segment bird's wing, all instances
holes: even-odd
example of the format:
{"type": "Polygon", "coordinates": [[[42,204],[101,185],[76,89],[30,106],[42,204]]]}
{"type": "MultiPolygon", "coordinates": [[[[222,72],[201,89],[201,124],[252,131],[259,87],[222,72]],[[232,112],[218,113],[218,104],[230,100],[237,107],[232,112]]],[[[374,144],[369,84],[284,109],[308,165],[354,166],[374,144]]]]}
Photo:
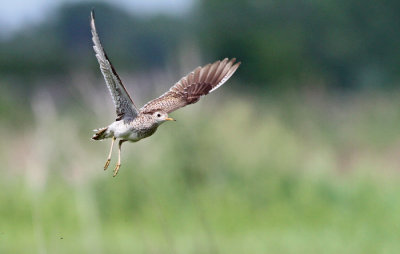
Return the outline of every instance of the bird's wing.
{"type": "Polygon", "coordinates": [[[138,115],[138,111],[127,91],[110,61],[102,46],[98,35],[96,30],[95,23],[94,13],[92,10],[91,15],[91,20],[90,24],[91,26],[92,40],[94,44],[93,48],[96,54],[96,57],[100,66],[100,69],[104,77],[106,83],[111,94],[113,101],[115,105],[117,116],[117,120],[132,118],[133,119],[138,115]]]}
{"type": "Polygon", "coordinates": [[[193,71],[183,78],[173,86],[166,93],[144,105],[140,110],[140,112],[149,113],[160,110],[169,113],[187,105],[195,103],[199,100],[201,96],[206,95],[215,90],[222,85],[232,76],[239,66],[240,62],[235,64],[236,58],[229,60],[226,58],[223,60],[214,62],[213,64],[209,64],[203,67],[198,67],[193,71]]]}

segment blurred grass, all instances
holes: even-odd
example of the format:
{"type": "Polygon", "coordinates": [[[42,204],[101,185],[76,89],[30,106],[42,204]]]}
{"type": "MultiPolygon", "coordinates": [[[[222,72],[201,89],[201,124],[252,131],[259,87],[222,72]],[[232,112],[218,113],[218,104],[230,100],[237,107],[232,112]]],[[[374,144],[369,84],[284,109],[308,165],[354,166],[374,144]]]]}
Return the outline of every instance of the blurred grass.
{"type": "MultiPolygon", "coordinates": [[[[111,170],[102,171],[110,143],[90,141],[90,130],[112,121],[112,113],[107,104],[102,107],[92,102],[60,108],[46,92],[32,98],[32,117],[22,126],[10,127],[10,122],[0,124],[0,138],[5,142],[0,151],[3,166],[1,171],[0,214],[0,253],[397,253],[400,249],[400,178],[399,173],[400,153],[400,93],[359,94],[344,96],[309,94],[298,96],[270,96],[263,99],[224,93],[219,102],[217,93],[199,103],[171,114],[179,121],[162,125],[155,135],[138,143],[123,145],[122,167],[118,176],[113,179],[111,170]]],[[[117,157],[114,152],[111,168],[117,157]]]]}

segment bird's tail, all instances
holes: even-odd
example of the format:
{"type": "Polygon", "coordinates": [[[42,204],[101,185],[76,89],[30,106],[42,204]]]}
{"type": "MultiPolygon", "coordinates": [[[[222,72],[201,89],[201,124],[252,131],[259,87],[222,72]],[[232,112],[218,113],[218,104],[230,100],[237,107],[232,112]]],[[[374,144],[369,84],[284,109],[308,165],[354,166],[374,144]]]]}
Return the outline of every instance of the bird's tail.
{"type": "Polygon", "coordinates": [[[92,139],[95,140],[101,140],[105,138],[106,138],[106,134],[107,134],[108,127],[104,127],[104,128],[95,129],[96,133],[93,135],[92,139]]]}

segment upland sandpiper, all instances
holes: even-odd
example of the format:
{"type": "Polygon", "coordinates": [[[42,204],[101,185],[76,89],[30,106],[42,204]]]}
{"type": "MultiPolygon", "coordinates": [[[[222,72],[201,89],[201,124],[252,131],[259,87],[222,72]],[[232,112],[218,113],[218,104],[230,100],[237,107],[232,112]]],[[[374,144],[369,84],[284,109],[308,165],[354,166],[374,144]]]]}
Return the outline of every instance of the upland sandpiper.
{"type": "Polygon", "coordinates": [[[121,164],[121,144],[127,141],[136,142],[153,134],[161,124],[167,121],[175,121],[167,115],[184,106],[195,103],[199,100],[201,96],[206,95],[220,87],[232,76],[239,66],[240,62],[235,63],[236,59],[234,58],[230,60],[227,58],[202,67],[198,67],[179,81],[165,93],[159,97],[150,101],[138,110],[102,47],[95,26],[94,13],[92,10],[91,15],[91,30],[94,50],[103,75],[115,105],[117,117],[115,122],[104,128],[97,129],[92,139],[97,140],[102,140],[108,138],[112,139],[111,146],[104,170],[107,169],[110,163],[113,146],[116,139],[119,139],[118,161],[114,170],[113,176],[116,176],[121,164]]]}

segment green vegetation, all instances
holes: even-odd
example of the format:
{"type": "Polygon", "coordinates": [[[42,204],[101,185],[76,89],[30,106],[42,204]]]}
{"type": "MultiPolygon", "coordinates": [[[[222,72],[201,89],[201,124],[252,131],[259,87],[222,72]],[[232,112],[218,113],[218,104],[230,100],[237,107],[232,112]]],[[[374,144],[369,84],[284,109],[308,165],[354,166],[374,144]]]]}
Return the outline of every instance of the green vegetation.
{"type": "Polygon", "coordinates": [[[33,120],[25,127],[9,128],[1,125],[0,138],[8,144],[1,147],[0,156],[3,165],[0,198],[0,253],[291,253],[396,253],[400,248],[398,229],[400,221],[399,135],[400,115],[399,94],[362,94],[346,98],[318,96],[285,96],[256,100],[230,95],[224,90],[224,96],[217,102],[218,93],[193,106],[185,108],[172,115],[179,121],[163,125],[155,136],[135,144],[123,146],[123,164],[119,175],[113,179],[111,171],[102,172],[110,142],[91,142],[89,129],[101,126],[110,121],[111,112],[107,105],[96,109],[109,115],[101,117],[89,114],[95,105],[78,105],[64,109],[55,106],[49,96],[43,95],[33,100],[33,120]]]}

